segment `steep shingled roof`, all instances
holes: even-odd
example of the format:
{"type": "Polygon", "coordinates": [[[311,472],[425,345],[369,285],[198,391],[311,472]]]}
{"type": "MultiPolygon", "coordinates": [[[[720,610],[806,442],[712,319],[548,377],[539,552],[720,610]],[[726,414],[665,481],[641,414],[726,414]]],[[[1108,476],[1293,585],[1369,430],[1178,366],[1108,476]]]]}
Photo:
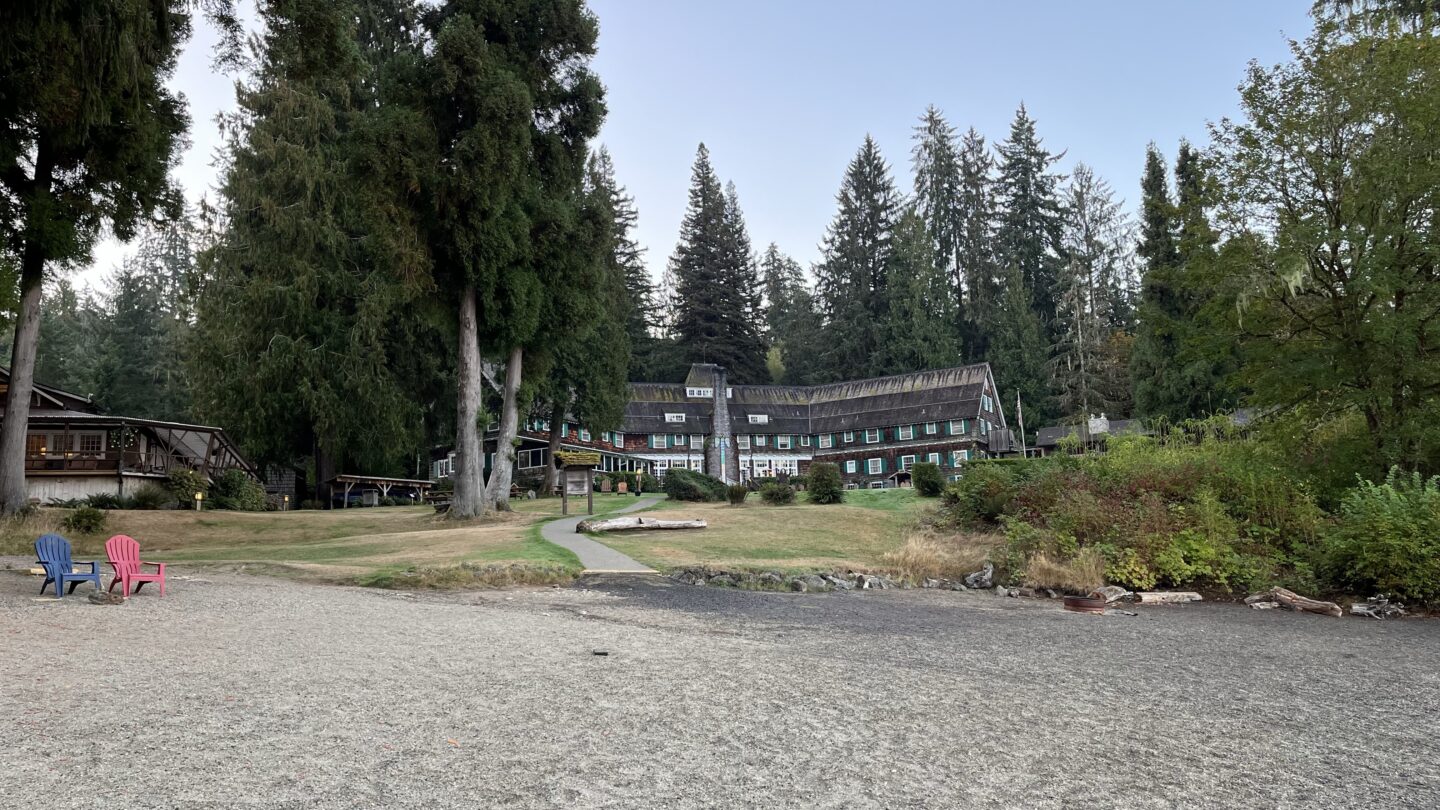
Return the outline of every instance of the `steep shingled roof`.
{"type": "MultiPolygon", "coordinates": [[[[730,411],[733,430],[738,433],[772,433],[811,434],[979,417],[982,392],[991,383],[988,363],[816,386],[731,385],[730,411]],[[750,416],[763,414],[768,418],[764,426],[750,423],[750,416]]],[[[694,364],[684,384],[631,383],[631,399],[626,408],[623,431],[633,433],[710,433],[710,399],[687,397],[686,388],[713,387],[715,366],[709,364],[694,364]],[[665,413],[685,413],[685,423],[666,422],[665,413]]],[[[1000,427],[1004,427],[1004,412],[997,412],[1000,427]]]]}

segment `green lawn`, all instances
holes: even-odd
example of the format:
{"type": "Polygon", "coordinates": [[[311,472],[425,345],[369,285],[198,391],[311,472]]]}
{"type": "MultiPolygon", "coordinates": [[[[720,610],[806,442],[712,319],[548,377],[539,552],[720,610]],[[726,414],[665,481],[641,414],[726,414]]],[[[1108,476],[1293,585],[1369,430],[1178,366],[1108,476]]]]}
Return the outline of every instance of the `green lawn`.
{"type": "Polygon", "coordinates": [[[904,545],[919,516],[935,502],[918,498],[912,490],[847,491],[845,503],[838,505],[813,505],[803,498],[792,506],[767,506],[753,493],[744,505],[736,507],[723,503],[689,503],[664,500],[654,508],[668,518],[691,517],[706,519],[708,527],[704,530],[622,533],[597,536],[608,545],[650,566],[662,569],[700,565],[732,569],[771,569],[795,571],[837,568],[871,569],[887,566],[886,555],[896,554],[904,545]]]}

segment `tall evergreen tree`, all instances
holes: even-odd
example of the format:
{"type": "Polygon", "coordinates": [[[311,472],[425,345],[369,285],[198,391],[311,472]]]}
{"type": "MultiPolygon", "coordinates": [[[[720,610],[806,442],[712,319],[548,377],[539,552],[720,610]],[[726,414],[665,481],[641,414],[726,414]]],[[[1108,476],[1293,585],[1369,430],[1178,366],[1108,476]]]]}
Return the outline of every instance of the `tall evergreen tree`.
{"type": "Polygon", "coordinates": [[[625,311],[625,329],[632,357],[625,375],[627,380],[640,381],[651,380],[656,363],[657,343],[655,333],[658,315],[655,285],[644,262],[644,250],[635,239],[634,231],[638,223],[638,216],[633,197],[616,181],[613,161],[607,149],[602,144],[590,157],[587,169],[587,185],[590,194],[600,196],[610,221],[610,261],[623,278],[627,304],[625,311]]]}
{"type": "Polygon", "coordinates": [[[952,297],[954,276],[939,263],[935,247],[935,239],[918,211],[912,206],[900,216],[895,226],[886,285],[887,304],[886,319],[880,326],[882,341],[878,351],[878,361],[871,373],[886,375],[953,366],[961,362],[952,297]]]}
{"type": "Polygon", "coordinates": [[[594,282],[581,300],[553,299],[564,311],[557,310],[552,317],[561,324],[531,364],[531,376],[545,375],[538,387],[539,398],[548,406],[550,464],[546,466],[543,491],[550,492],[555,483],[554,453],[560,448],[567,416],[597,434],[619,428],[628,396],[627,370],[630,366],[630,328],[633,309],[632,289],[628,286],[629,264],[635,257],[632,243],[627,244],[628,226],[622,221],[628,201],[617,192],[609,162],[592,158],[587,165],[582,216],[569,252],[581,262],[587,259],[595,265],[594,282]]]}
{"type": "Polygon", "coordinates": [[[954,129],[933,104],[926,111],[915,131],[912,157],[915,182],[914,202],[933,242],[934,263],[949,279],[947,308],[954,320],[950,327],[957,342],[965,333],[964,291],[966,283],[959,259],[963,236],[967,223],[960,155],[954,129]]]}
{"type": "Polygon", "coordinates": [[[787,327],[794,322],[792,317],[796,296],[805,291],[805,281],[803,269],[793,258],[781,252],[773,241],[767,248],[760,261],[764,303],[763,316],[764,336],[767,346],[767,361],[772,381],[779,383],[785,378],[785,344],[787,337],[787,327]]]}
{"type": "Polygon", "coordinates": [[[1021,271],[1013,264],[1008,270],[992,329],[988,358],[996,380],[997,391],[1006,401],[1018,391],[1031,426],[1042,425],[1052,420],[1056,413],[1050,396],[1046,338],[1043,327],[1033,308],[1030,292],[1021,271]]]}
{"type": "Polygon", "coordinates": [[[1001,208],[996,238],[1003,265],[1018,268],[1030,293],[1034,311],[1052,338],[1059,332],[1055,321],[1057,283],[1065,260],[1061,243],[1063,211],[1059,188],[1063,176],[1050,172],[1050,167],[1062,156],[1046,150],[1026,109],[1021,104],[1012,123],[1009,138],[997,147],[1001,157],[998,180],[998,195],[1001,208]]]}
{"type": "Polygon", "coordinates": [[[726,368],[733,383],[760,383],[768,379],[757,314],[759,289],[757,270],[733,185],[727,193],[711,166],[708,149],[701,143],[693,166],[688,208],[670,265],[674,280],[676,348],[683,363],[713,362],[726,368]]]}
{"type": "Polygon", "coordinates": [[[1001,289],[996,254],[997,202],[995,198],[994,161],[983,136],[971,127],[962,137],[958,155],[959,180],[956,264],[964,294],[963,313],[966,323],[962,344],[971,362],[986,359],[990,339],[989,331],[999,307],[1001,289]]]}
{"type": "Polygon", "coordinates": [[[316,484],[321,486],[350,463],[374,470],[402,470],[408,451],[418,446],[421,413],[404,370],[417,364],[412,345],[394,346],[394,318],[428,294],[427,259],[391,183],[378,174],[374,143],[388,122],[374,91],[373,68],[359,46],[354,26],[362,1],[272,0],[259,8],[265,30],[255,72],[238,90],[238,111],[226,127],[231,134],[222,189],[222,232],[206,258],[210,270],[199,306],[190,364],[199,417],[231,428],[255,461],[288,463],[310,454],[316,484]]]}
{"type": "Polygon", "coordinates": [[[450,514],[460,518],[507,507],[522,396],[525,354],[549,336],[541,328],[543,314],[561,309],[546,298],[579,294],[594,265],[570,253],[587,141],[597,133],[604,114],[603,89],[589,66],[598,34],[596,21],[580,0],[448,0],[424,15],[424,28],[430,38],[421,84],[438,160],[425,182],[432,203],[428,241],[441,290],[455,295],[458,337],[455,493],[450,514]],[[496,453],[490,476],[484,480],[480,415],[483,405],[481,351],[505,359],[496,453]]]}
{"type": "Polygon", "coordinates": [[[4,420],[0,428],[0,513],[10,514],[29,507],[24,465],[26,429],[33,386],[43,283],[52,268],[84,260],[103,227],[127,241],[154,211],[178,212],[180,197],[168,180],[168,171],[188,123],[183,100],[165,86],[191,28],[190,3],[182,0],[23,0],[0,5],[0,194],[0,252],[18,265],[20,294],[4,420]]]}
{"type": "Polygon", "coordinates": [[[853,379],[877,373],[884,360],[880,353],[880,326],[886,322],[889,303],[887,286],[892,234],[899,207],[899,197],[889,170],[874,140],[869,135],[849,165],[837,197],[838,210],[824,238],[822,262],[816,267],[818,304],[824,316],[824,349],[818,365],[820,376],[828,380],[853,379]]]}
{"type": "Polygon", "coordinates": [[[1116,403],[1109,401],[1101,392],[1113,390],[1120,382],[1102,378],[1121,370],[1105,358],[1105,349],[1114,333],[1130,331],[1132,316],[1131,293],[1130,226],[1108,184],[1083,163],[1077,165],[1066,190],[1063,247],[1068,259],[1057,292],[1057,339],[1051,356],[1057,406],[1063,414],[1083,416],[1100,411],[1115,412],[1116,403]]]}
{"type": "Polygon", "coordinates": [[[1235,398],[1225,379],[1233,367],[1232,349],[1211,344],[1213,336],[1196,321],[1209,293],[1201,288],[1204,267],[1215,259],[1216,235],[1208,220],[1206,180],[1196,152],[1188,143],[1182,142],[1175,163],[1177,203],[1169,203],[1162,167],[1157,176],[1158,151],[1149,150],[1142,186],[1142,229],[1137,251],[1143,259],[1138,323],[1131,363],[1136,411],[1143,416],[1183,420],[1233,406],[1235,398]]]}
{"type": "Polygon", "coordinates": [[[765,335],[771,345],[779,343],[783,324],[788,318],[794,293],[805,286],[804,271],[800,264],[790,256],[783,253],[773,241],[766,249],[760,262],[764,299],[764,313],[765,335]]]}
{"type": "Polygon", "coordinates": [[[40,313],[41,330],[46,339],[37,346],[35,379],[39,382],[85,396],[93,396],[96,392],[96,362],[100,353],[106,316],[102,302],[98,302],[88,289],[77,291],[68,279],[56,278],[48,282],[40,313]]]}

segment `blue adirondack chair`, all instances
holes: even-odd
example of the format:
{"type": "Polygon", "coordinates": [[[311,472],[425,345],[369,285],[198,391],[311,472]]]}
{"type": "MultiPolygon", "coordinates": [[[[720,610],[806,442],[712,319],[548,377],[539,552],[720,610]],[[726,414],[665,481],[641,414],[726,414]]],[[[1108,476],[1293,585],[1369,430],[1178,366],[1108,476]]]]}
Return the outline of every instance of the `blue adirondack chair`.
{"type": "Polygon", "coordinates": [[[68,540],[56,534],[44,534],[35,541],[34,546],[38,563],[45,569],[46,579],[42,584],[41,593],[53,582],[56,597],[61,599],[65,594],[64,585],[68,582],[70,594],[82,581],[91,581],[95,589],[99,591],[102,573],[99,562],[78,563],[91,566],[91,573],[72,573],[76,564],[71,560],[71,546],[68,540]]]}

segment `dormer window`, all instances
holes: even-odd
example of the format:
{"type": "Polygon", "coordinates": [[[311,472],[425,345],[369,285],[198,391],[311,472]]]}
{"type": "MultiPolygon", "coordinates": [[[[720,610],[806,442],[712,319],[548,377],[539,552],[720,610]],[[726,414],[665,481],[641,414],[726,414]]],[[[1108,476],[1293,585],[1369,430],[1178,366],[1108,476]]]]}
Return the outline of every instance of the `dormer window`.
{"type": "Polygon", "coordinates": [[[769,420],[768,414],[748,414],[748,420],[750,424],[768,424],[769,420]]]}
{"type": "Polygon", "coordinates": [[[692,398],[712,398],[714,393],[714,388],[687,387],[687,397],[692,398]]]}
{"type": "Polygon", "coordinates": [[[665,421],[668,423],[683,423],[686,421],[686,417],[684,413],[667,413],[665,415],[665,421]]]}

